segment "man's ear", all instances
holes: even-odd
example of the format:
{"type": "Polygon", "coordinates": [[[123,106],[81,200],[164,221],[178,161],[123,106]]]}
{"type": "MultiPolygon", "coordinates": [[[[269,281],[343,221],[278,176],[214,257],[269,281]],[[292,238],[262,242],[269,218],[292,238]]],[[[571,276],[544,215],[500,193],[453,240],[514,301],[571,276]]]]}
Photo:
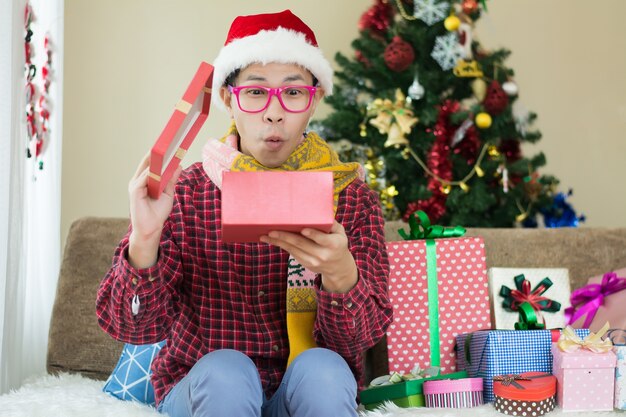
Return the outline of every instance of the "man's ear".
{"type": "Polygon", "coordinates": [[[222,86],[219,91],[220,97],[226,108],[232,116],[232,95],[228,90],[226,86],[222,86]]]}

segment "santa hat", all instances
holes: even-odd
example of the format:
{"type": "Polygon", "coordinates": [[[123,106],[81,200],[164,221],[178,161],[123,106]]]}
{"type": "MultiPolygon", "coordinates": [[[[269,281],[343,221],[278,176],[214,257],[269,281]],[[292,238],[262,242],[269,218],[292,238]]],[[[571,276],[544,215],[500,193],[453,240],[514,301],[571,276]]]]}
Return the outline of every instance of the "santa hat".
{"type": "MultiPolygon", "coordinates": [[[[276,63],[297,64],[309,70],[317,79],[327,95],[332,94],[333,82],[333,69],[318,46],[314,33],[304,22],[289,10],[278,13],[239,16],[232,23],[225,43],[214,62],[213,90],[218,91],[230,74],[235,70],[244,68],[253,63],[267,64],[276,63]]],[[[212,94],[218,105],[223,106],[218,94],[212,94]]]]}

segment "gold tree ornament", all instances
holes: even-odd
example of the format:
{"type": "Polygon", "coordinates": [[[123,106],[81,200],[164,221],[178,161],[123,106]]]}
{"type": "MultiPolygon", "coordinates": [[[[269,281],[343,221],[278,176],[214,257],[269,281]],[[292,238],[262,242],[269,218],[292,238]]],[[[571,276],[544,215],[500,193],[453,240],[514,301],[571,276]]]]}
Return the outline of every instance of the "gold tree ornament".
{"type": "Polygon", "coordinates": [[[388,136],[384,146],[387,147],[393,146],[398,147],[407,145],[409,142],[406,136],[410,133],[412,128],[418,121],[410,107],[407,103],[406,98],[400,89],[397,89],[395,95],[395,103],[388,99],[376,98],[368,107],[367,112],[368,116],[373,117],[368,123],[377,128],[381,134],[387,134],[388,136]]]}

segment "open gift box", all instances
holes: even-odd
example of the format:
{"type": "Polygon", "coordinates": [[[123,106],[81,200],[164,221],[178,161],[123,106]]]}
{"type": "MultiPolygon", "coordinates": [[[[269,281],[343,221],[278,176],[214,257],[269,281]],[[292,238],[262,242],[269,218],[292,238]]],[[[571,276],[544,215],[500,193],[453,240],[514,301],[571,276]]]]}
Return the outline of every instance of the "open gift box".
{"type": "Polygon", "coordinates": [[[333,191],[333,173],[329,171],[321,172],[304,171],[292,172],[284,171],[238,172],[230,171],[224,173],[222,181],[222,199],[221,203],[222,241],[230,243],[239,242],[258,242],[260,237],[274,231],[300,232],[303,228],[313,228],[328,233],[332,227],[334,220],[333,191]]]}

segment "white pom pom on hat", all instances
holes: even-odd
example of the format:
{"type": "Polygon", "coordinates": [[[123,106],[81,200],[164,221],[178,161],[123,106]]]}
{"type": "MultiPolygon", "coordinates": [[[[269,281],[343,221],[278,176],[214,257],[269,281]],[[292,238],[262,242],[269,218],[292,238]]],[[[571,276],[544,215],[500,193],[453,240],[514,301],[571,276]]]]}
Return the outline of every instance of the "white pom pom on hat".
{"type": "MultiPolygon", "coordinates": [[[[243,16],[238,16],[232,23],[225,42],[214,62],[213,91],[217,92],[232,72],[254,63],[266,64],[271,63],[297,64],[309,70],[317,79],[327,95],[332,94],[333,84],[333,69],[318,46],[314,33],[304,22],[289,10],[278,13],[262,14],[243,16]]],[[[213,94],[213,100],[220,108],[224,107],[218,94],[213,94]]]]}

